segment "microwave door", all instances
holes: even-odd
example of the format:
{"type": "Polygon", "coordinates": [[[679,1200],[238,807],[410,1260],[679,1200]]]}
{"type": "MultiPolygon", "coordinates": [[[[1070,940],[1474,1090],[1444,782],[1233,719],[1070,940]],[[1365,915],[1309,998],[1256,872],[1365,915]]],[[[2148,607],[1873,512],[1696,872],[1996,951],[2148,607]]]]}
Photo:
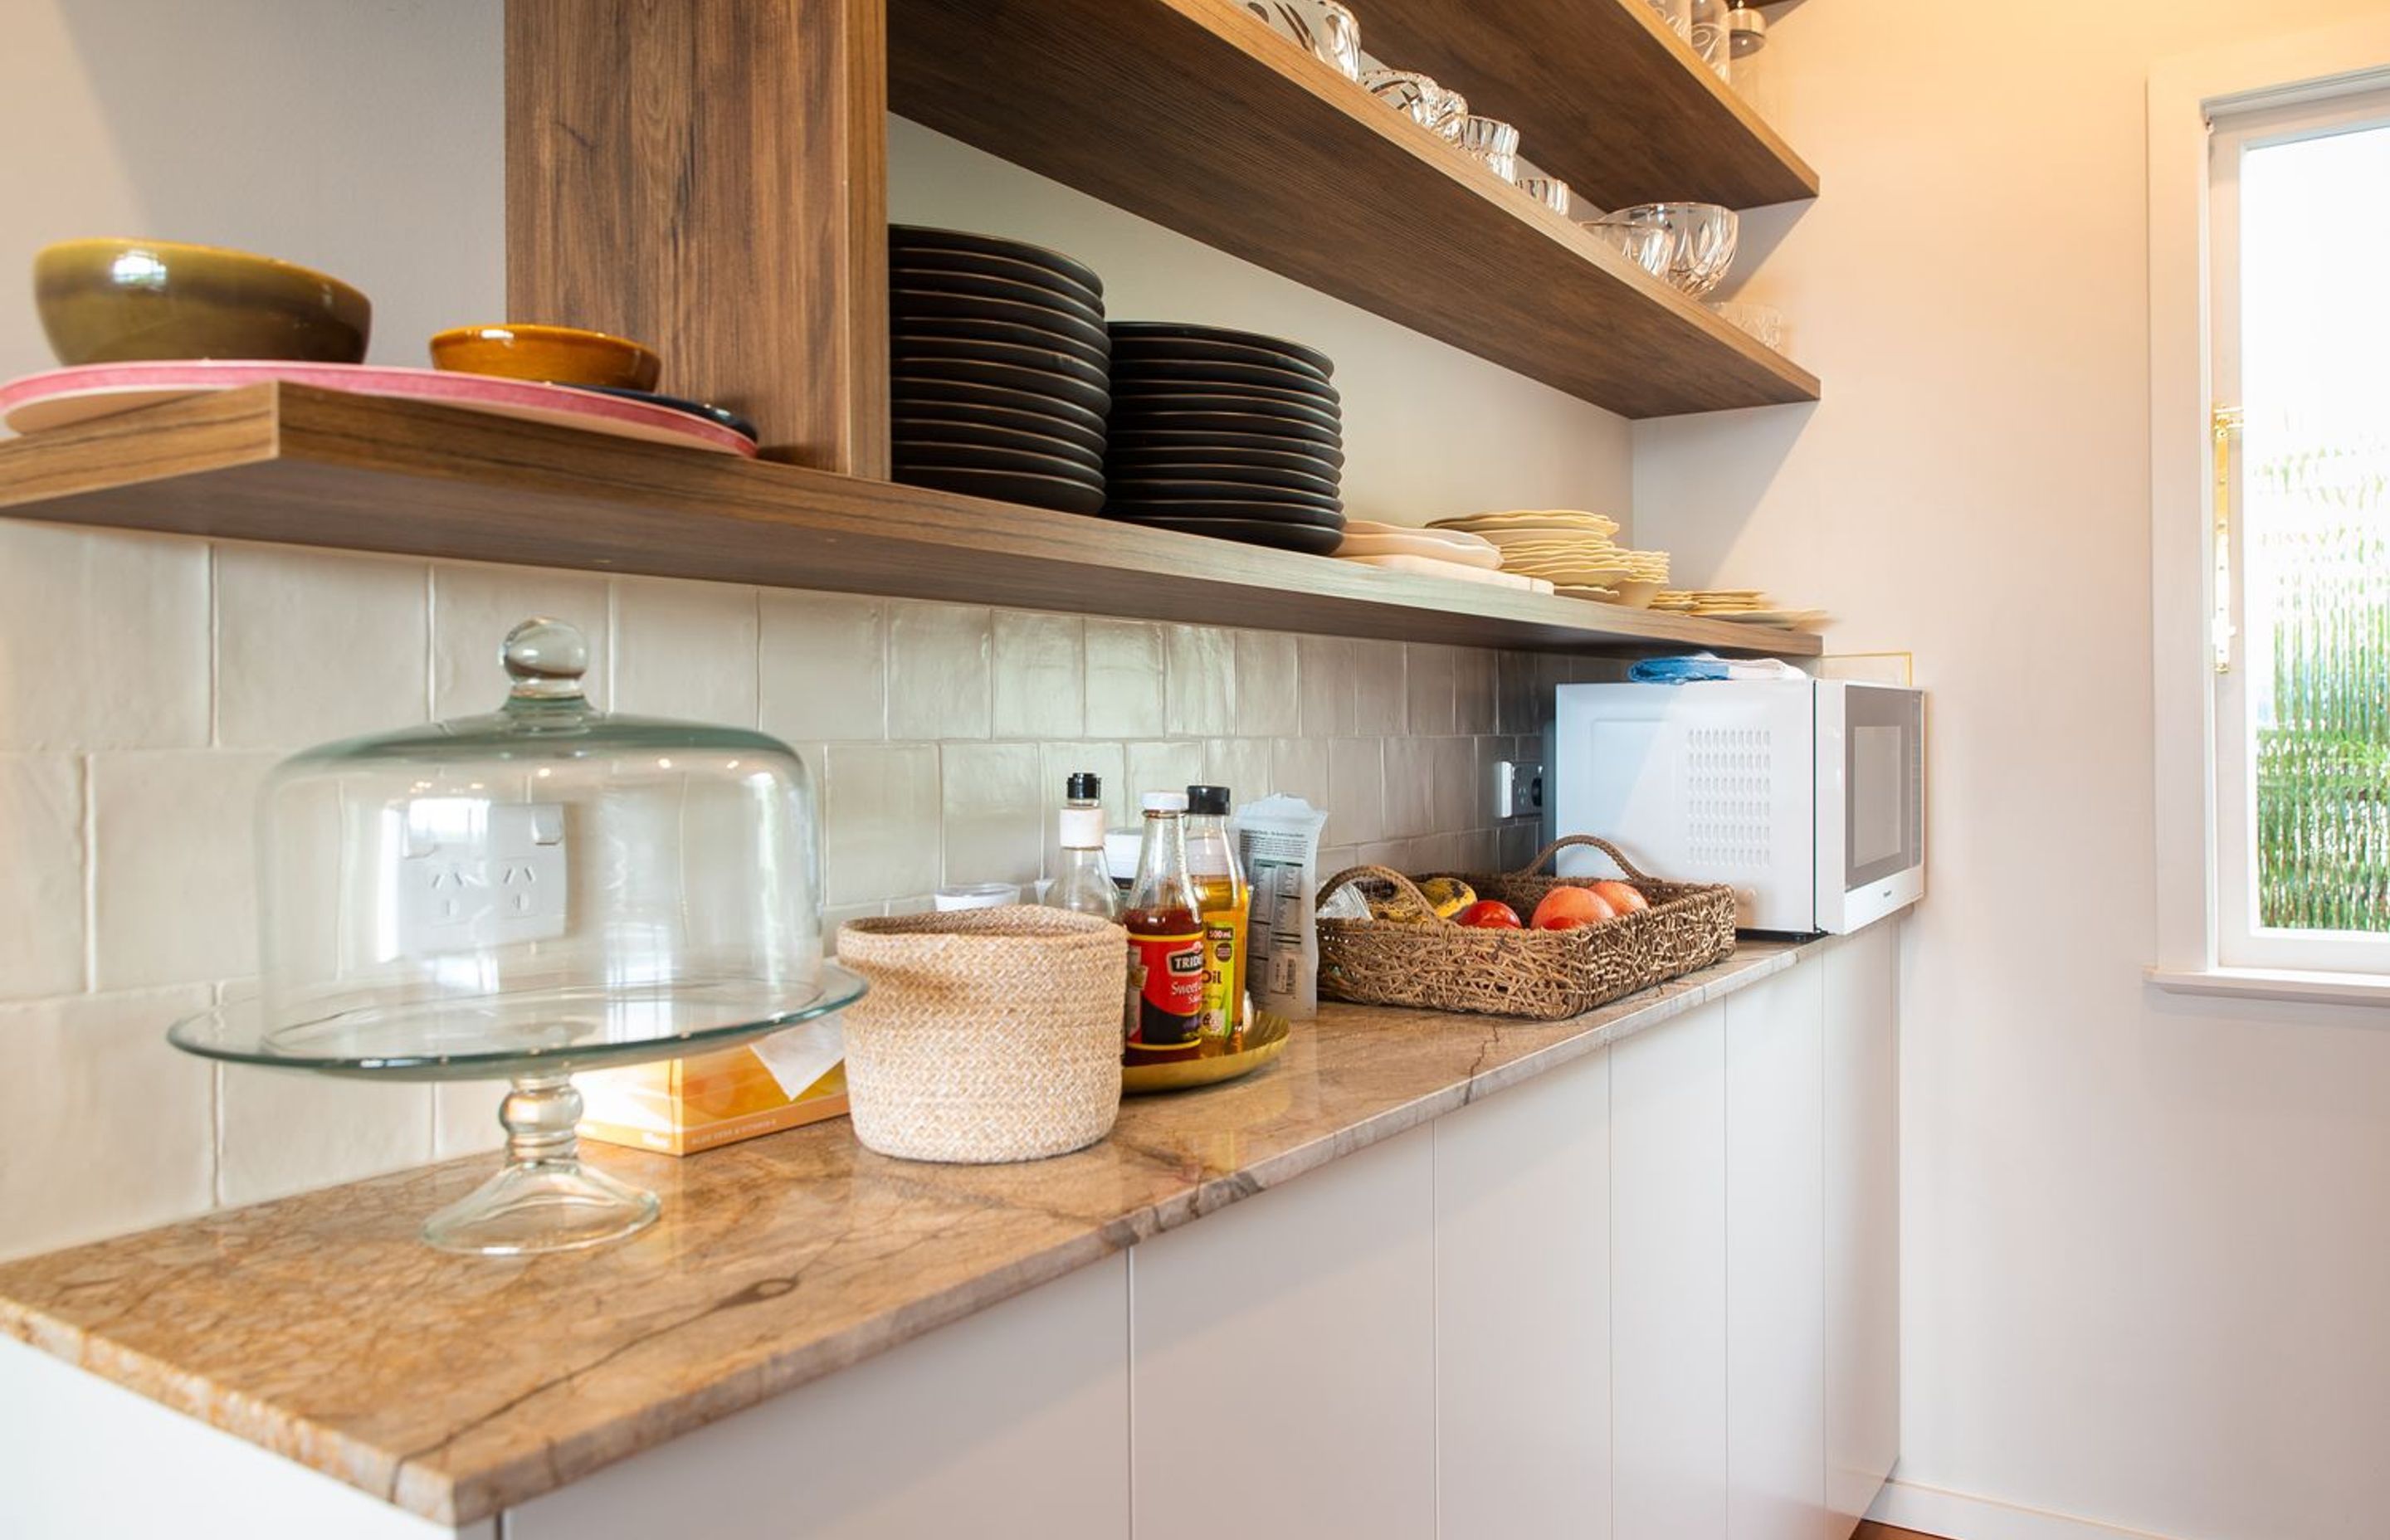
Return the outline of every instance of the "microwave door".
{"type": "Polygon", "coordinates": [[[1823,928],[1842,933],[1859,929],[1922,895],[1921,695],[1914,690],[1851,685],[1820,693],[1818,900],[1823,928]]]}

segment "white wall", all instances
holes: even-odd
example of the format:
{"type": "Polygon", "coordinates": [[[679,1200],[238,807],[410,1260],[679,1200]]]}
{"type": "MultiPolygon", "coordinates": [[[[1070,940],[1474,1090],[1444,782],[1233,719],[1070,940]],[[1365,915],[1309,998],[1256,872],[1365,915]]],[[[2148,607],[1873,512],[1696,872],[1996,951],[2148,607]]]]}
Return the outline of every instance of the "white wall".
{"type": "MultiPolygon", "coordinates": [[[[496,1132],[490,1087],[384,1087],[210,1067],[164,1046],[164,1026],[255,968],[248,799],[277,756],[327,738],[487,708],[495,698],[495,644],[513,620],[545,610],[579,622],[598,646],[598,694],[624,708],[753,724],[796,740],[824,783],[831,918],[918,906],[939,881],[1035,877],[1060,776],[1096,767],[1114,793],[1205,777],[1250,795],[1274,786],[1333,805],[1329,859],[1464,866],[1527,853],[1531,828],[1495,828],[1480,767],[1539,727],[1533,702],[1565,666],[1491,652],[859,600],[706,584],[328,554],[0,521],[0,1256],[19,1254],[485,1146],[496,1132]]],[[[376,361],[417,365],[431,330],[502,312],[500,6],[451,0],[9,0],[0,9],[0,265],[17,298],[0,305],[0,379],[51,366],[21,279],[41,243],[98,232],[225,242],[327,267],[373,295],[376,361]]],[[[1418,519],[1503,500],[1619,508],[1628,489],[1627,428],[1617,419],[914,128],[893,123],[894,201],[903,218],[1012,232],[1075,251],[1106,272],[1120,314],[1210,319],[1305,338],[1344,364],[1354,511],[1418,519]]]]}
{"type": "MultiPolygon", "coordinates": [[[[2100,6],[2032,0],[1995,7],[1832,0],[1793,9],[1778,26],[1781,128],[1823,173],[1824,196],[1795,219],[1754,219],[1762,242],[1783,236],[1744,290],[1786,310],[1797,356],[1826,381],[1820,405],[1638,426],[1634,457],[1639,532],[1695,578],[1759,585],[1834,610],[1833,649],[1912,648],[1930,707],[1931,896],[1909,929],[1904,1047],[1905,1481],[2189,1540],[2356,1540],[2390,1524],[2390,1013],[2192,1003],[2147,991],[2138,972],[2153,953],[2143,83],[2154,58],[2379,11],[2382,0],[2124,0],[2100,6]]],[[[2369,304],[2366,280],[2319,266],[2318,278],[2369,304]]]]}

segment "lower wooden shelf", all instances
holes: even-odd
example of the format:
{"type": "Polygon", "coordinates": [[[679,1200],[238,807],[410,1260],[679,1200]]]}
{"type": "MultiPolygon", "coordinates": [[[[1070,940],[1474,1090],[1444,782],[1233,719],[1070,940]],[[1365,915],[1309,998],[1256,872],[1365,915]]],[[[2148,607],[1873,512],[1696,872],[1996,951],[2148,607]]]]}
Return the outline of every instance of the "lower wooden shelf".
{"type": "Polygon", "coordinates": [[[1817,655],[1815,635],[1642,611],[1400,573],[915,487],[491,417],[456,408],[264,384],[164,404],[0,443],[0,516],[425,557],[592,570],[1355,636],[1540,649],[1632,653],[1703,647],[1733,654],[1817,655]]]}

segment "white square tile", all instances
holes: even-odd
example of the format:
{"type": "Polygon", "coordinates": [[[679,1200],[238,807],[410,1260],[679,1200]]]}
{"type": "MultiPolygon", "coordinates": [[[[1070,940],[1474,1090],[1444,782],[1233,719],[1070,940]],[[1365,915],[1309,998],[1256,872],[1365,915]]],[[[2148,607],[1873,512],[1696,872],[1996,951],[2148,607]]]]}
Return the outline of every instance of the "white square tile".
{"type": "Polygon", "coordinates": [[[851,920],[882,917],[886,912],[886,905],[882,903],[868,903],[860,905],[838,906],[824,909],[822,918],[825,955],[835,956],[840,928],[851,920]]]}
{"type": "Polygon", "coordinates": [[[993,653],[993,734],[1002,738],[1073,738],[1084,731],[1084,622],[1077,616],[1000,610],[994,617],[993,653]]]}
{"type": "Polygon", "coordinates": [[[1280,793],[1301,797],[1322,811],[1332,807],[1330,742],[1326,740],[1303,738],[1281,738],[1271,742],[1271,789],[1280,793]]]}
{"type": "Polygon", "coordinates": [[[1492,824],[1490,789],[1481,796],[1477,776],[1478,763],[1475,738],[1453,737],[1427,740],[1432,769],[1432,833],[1456,832],[1492,824]]]}
{"type": "Polygon", "coordinates": [[[884,736],[886,716],[886,644],[889,601],[846,595],[766,590],[759,595],[759,722],[763,730],[779,738],[824,740],[879,740],[884,736]]]}
{"type": "Polygon", "coordinates": [[[943,881],[949,884],[1002,881],[1031,885],[1042,875],[1047,804],[1053,800],[1041,795],[1039,748],[1035,744],[951,744],[941,747],[944,845],[943,881]]]}
{"type": "Polygon", "coordinates": [[[1412,839],[1434,832],[1433,763],[1433,739],[1403,738],[1383,739],[1383,776],[1385,791],[1385,812],[1381,837],[1392,840],[1412,839]]]}
{"type": "Polygon", "coordinates": [[[1497,653],[1484,648],[1459,648],[1455,650],[1455,701],[1456,731],[1464,734],[1490,734],[1497,730],[1497,653]]]}
{"type": "Polygon", "coordinates": [[[1237,632],[1234,636],[1236,689],[1235,733],[1242,737],[1285,737],[1301,733],[1298,638],[1283,633],[1237,632]]]}
{"type": "Polygon", "coordinates": [[[6,1128],[10,1152],[0,1167],[0,1258],[32,1254],[198,1214],[212,1206],[214,1183],[214,1074],[210,1063],[170,1047],[163,1033],[172,1021],[207,1007],[212,994],[204,985],[72,997],[0,1007],[0,1127],[6,1128]]]}
{"type": "Polygon", "coordinates": [[[1269,739],[1254,738],[1208,739],[1204,747],[1203,783],[1229,788],[1232,806],[1258,799],[1275,790],[1269,739]]]}
{"type": "Polygon", "coordinates": [[[1319,853],[1318,879],[1322,887],[1336,874],[1360,864],[1360,847],[1354,845],[1340,845],[1322,848],[1319,853]]]}
{"type": "Polygon", "coordinates": [[[649,578],[615,580],[613,594],[613,709],[627,712],[752,728],[758,716],[758,597],[756,589],[740,585],[649,578]]]}
{"type": "Polygon", "coordinates": [[[1444,736],[1455,733],[1456,648],[1441,646],[1410,644],[1406,647],[1407,732],[1418,737],[1444,736]]]}
{"type": "Polygon", "coordinates": [[[0,998],[27,998],[79,992],[84,985],[84,870],[82,764],[67,755],[0,754],[0,998]]]}
{"type": "Polygon", "coordinates": [[[1529,819],[1511,823],[1498,831],[1500,855],[1499,864],[1504,870],[1524,869],[1543,847],[1544,841],[1541,829],[1536,821],[1529,819]]]}
{"type": "Polygon", "coordinates": [[[217,679],[216,741],[224,746],[301,748],[328,741],[429,721],[429,568],[424,562],[279,546],[224,544],[215,548],[217,679]]]}
{"type": "Polygon", "coordinates": [[[1464,832],[1451,837],[1458,841],[1458,853],[1454,865],[1459,871],[1484,872],[1501,869],[1498,831],[1492,828],[1482,828],[1464,832]]]}
{"type": "Polygon", "coordinates": [[[1231,633],[1214,626],[1173,625],[1166,629],[1168,661],[1167,730],[1175,736],[1227,734],[1234,729],[1236,709],[1235,652],[1231,633]]]}
{"type": "Polygon", "coordinates": [[[1323,842],[1350,845],[1364,844],[1384,837],[1385,794],[1381,738],[1341,738],[1329,740],[1330,778],[1328,822],[1322,835],[1323,842]]]}
{"type": "MultiPolygon", "coordinates": [[[[1050,815],[1060,804],[1070,775],[1083,771],[1097,775],[1100,782],[1100,799],[1106,810],[1108,827],[1122,827],[1135,822],[1136,797],[1128,777],[1124,750],[1118,742],[1047,742],[1040,746],[1039,792],[1050,815]]],[[[1057,829],[1047,828],[1047,842],[1052,844],[1057,829]]]]}
{"type": "Polygon", "coordinates": [[[441,719],[497,710],[507,697],[508,682],[500,659],[505,636],[520,622],[536,616],[566,621],[581,631],[589,648],[590,665],[584,683],[589,700],[606,709],[611,702],[610,591],[607,578],[587,573],[443,561],[433,565],[431,579],[432,717],[441,719]]]}
{"type": "Polygon", "coordinates": [[[1546,708],[1538,706],[1540,682],[1539,668],[1534,654],[1513,651],[1497,653],[1497,731],[1513,734],[1539,731],[1546,708]]]}
{"type": "Polygon", "coordinates": [[[1407,870],[1409,864],[1409,853],[1413,841],[1407,840],[1390,840],[1366,842],[1357,847],[1356,864],[1384,866],[1398,870],[1407,870]]]}
{"type": "Polygon", "coordinates": [[[1203,746],[1200,740],[1166,740],[1127,744],[1126,749],[1127,802],[1133,823],[1143,793],[1153,790],[1179,790],[1204,778],[1203,746]]]}
{"type": "Polygon", "coordinates": [[[1302,736],[1317,738],[1349,736],[1355,732],[1355,655],[1356,644],[1348,639],[1305,635],[1298,638],[1298,690],[1302,736]]]}
{"type": "Polygon", "coordinates": [[[258,786],[279,756],[270,751],[134,751],[93,755],[88,762],[95,837],[92,859],[95,988],[109,990],[217,979],[253,973],[259,958],[255,921],[254,811],[258,786]]]}
{"type": "Polygon", "coordinates": [[[1405,645],[1394,642],[1362,641],[1354,643],[1354,731],[1360,736],[1399,736],[1407,730],[1407,693],[1405,645]]]}
{"type": "MultiPolygon", "coordinates": [[[[219,1200],[227,1207],[253,1203],[424,1163],[432,1158],[434,1112],[430,1084],[383,1084],[291,1072],[226,1065],[220,1080],[219,1200]]],[[[486,1103],[486,1113],[495,1127],[498,1103],[495,1097],[486,1103]]]]}
{"type": "Polygon", "coordinates": [[[888,737],[894,741],[986,738],[991,730],[992,614],[987,609],[901,600],[893,607],[890,631],[888,737]]]}
{"type": "Polygon", "coordinates": [[[1089,618],[1085,623],[1086,670],[1086,732],[1092,737],[1122,738],[1156,738],[1168,732],[1168,673],[1161,627],[1146,622],[1089,618]]]}
{"type": "Polygon", "coordinates": [[[104,748],[198,747],[210,742],[211,694],[210,564],[207,544],[187,537],[139,534],[10,520],[0,523],[0,610],[19,644],[0,649],[0,749],[81,751],[104,748]]]}
{"type": "Polygon", "coordinates": [[[926,744],[836,745],[828,750],[824,805],[826,904],[845,905],[929,892],[938,885],[941,825],[938,750],[926,744]]]}

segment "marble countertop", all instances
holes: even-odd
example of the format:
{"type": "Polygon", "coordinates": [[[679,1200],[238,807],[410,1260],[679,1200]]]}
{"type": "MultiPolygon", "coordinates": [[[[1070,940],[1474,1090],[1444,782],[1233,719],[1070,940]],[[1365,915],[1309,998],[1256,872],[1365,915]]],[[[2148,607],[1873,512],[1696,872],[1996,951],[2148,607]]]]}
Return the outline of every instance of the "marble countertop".
{"type": "Polygon", "coordinates": [[[637,1238],[599,1251],[532,1259],[474,1260],[435,1252],[416,1238],[421,1217],[482,1180],[494,1157],[480,1156],[312,1193],[0,1265],[0,1331],[429,1519],[461,1525],[519,1503],[1536,1075],[1794,964],[1795,945],[1747,942],[1727,962],[1568,1021],[1545,1023],[1328,1004],[1264,1072],[1217,1088],[1126,1101],[1112,1136],[1086,1151],[1030,1164],[980,1167],[912,1164],[867,1153],[841,1119],[680,1160],[585,1144],[593,1161],[661,1193],[664,1217],[637,1238]]]}

